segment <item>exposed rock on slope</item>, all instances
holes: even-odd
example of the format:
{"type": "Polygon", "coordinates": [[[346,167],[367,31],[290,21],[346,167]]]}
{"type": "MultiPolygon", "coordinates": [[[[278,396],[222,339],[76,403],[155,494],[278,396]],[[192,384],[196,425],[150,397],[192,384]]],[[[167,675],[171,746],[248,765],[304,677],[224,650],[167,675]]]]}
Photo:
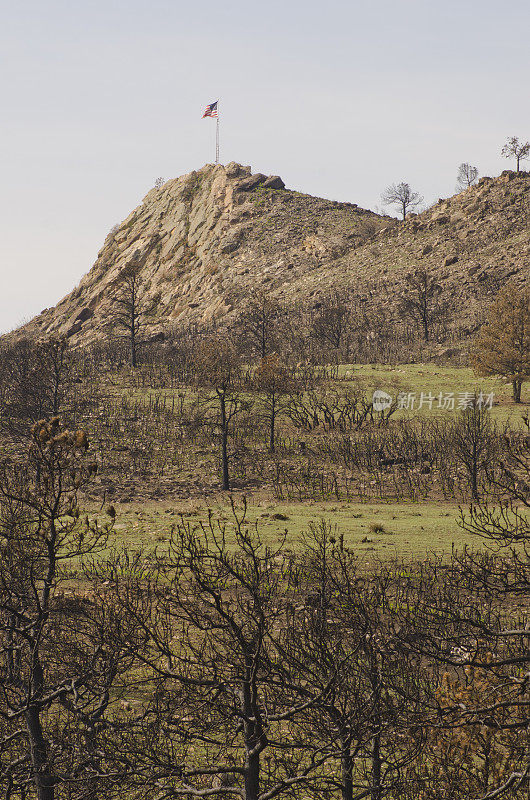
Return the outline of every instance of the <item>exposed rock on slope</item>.
{"type": "Polygon", "coordinates": [[[141,267],[142,297],[149,302],[153,326],[177,320],[205,323],[231,313],[235,298],[246,291],[266,284],[273,292],[286,293],[293,281],[325,259],[334,261],[383,224],[382,218],[353,204],[322,200],[283,189],[283,181],[277,176],[251,175],[251,168],[232,163],[225,167],[208,165],[197,171],[167,182],[159,189],[153,189],[123,223],[108,235],[93,267],[76,288],[54,308],[45,310],[25,329],[70,335],[74,341],[96,339],[108,314],[114,287],[127,266],[141,267]]]}
{"type": "Polygon", "coordinates": [[[261,287],[284,301],[317,302],[320,295],[332,290],[353,290],[370,302],[387,305],[389,314],[396,314],[396,299],[403,291],[403,276],[421,266],[436,274],[462,323],[473,327],[479,306],[509,279],[527,281],[530,257],[530,175],[506,171],[498,179],[482,178],[478,185],[439,203],[419,215],[411,215],[404,223],[366,211],[353,204],[325,200],[287,190],[279,176],[252,175],[250,168],[233,163],[223,166],[208,165],[150,191],[128,218],[108,235],[93,267],[76,288],[53,309],[47,309],[21,330],[28,334],[68,334],[74,343],[93,340],[103,335],[115,288],[125,268],[136,265],[141,273],[141,293],[150,309],[153,333],[168,321],[206,323],[235,316],[241,308],[240,297],[261,287]]]}

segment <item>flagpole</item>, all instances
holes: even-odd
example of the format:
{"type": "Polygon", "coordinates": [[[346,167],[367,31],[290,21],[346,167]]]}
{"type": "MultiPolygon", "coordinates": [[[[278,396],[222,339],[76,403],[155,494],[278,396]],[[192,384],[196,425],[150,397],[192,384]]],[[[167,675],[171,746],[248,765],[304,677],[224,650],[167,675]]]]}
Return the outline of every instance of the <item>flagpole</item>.
{"type": "Polygon", "coordinates": [[[216,128],[216,158],[215,162],[217,166],[219,163],[219,103],[217,103],[217,107],[216,128]]]}

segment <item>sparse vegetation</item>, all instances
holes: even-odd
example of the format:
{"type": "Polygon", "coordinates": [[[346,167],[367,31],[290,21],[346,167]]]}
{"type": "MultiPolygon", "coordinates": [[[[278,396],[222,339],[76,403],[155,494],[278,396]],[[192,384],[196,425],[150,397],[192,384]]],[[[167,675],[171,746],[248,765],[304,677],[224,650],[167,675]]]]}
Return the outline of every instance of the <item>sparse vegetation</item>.
{"type": "MultiPolygon", "coordinates": [[[[528,790],[528,573],[529,421],[519,408],[530,348],[529,292],[517,280],[499,292],[502,279],[480,265],[459,279],[475,286],[476,313],[462,324],[450,306],[446,281],[462,258],[507,236],[494,205],[505,210],[511,236],[524,234],[525,206],[516,175],[510,171],[495,188],[483,177],[478,187],[417,217],[406,213],[420,199],[410,190],[401,223],[380,221],[344,203],[329,204],[284,190],[260,189],[229,212],[259,213],[264,237],[253,242],[257,259],[270,256],[272,237],[283,237],[286,217],[297,246],[262,273],[262,288],[226,285],[226,261],[211,263],[203,272],[191,248],[185,249],[201,282],[215,280],[223,313],[190,318],[141,336],[143,358],[136,360],[139,331],[151,299],[172,306],[159,283],[139,266],[150,247],[123,271],[117,303],[126,335],[75,347],[76,338],[93,315],[88,305],[69,319],[67,336],[0,342],[0,790],[8,800],[167,800],[174,797],[315,800],[427,800],[501,797],[522,800],[528,790]],[[382,272],[354,289],[326,281],[329,260],[341,262],[350,247],[382,272]],[[296,299],[277,292],[281,270],[301,270],[301,253],[319,288],[296,299]],[[413,271],[396,246],[395,283],[382,244],[400,238],[422,264],[413,271]],[[463,213],[480,216],[487,206],[490,221],[463,236],[457,227],[463,213]],[[472,365],[485,380],[476,383],[463,346],[474,337],[472,365]],[[357,215],[363,219],[347,235],[340,225],[357,215]],[[327,224],[340,235],[329,241],[321,231],[327,224]],[[493,301],[479,334],[486,297],[493,301]]],[[[190,206],[196,192],[209,190],[209,171],[191,175],[179,196],[190,206]]],[[[160,271],[168,250],[157,234],[153,246],[160,271]]],[[[256,266],[246,251],[238,263],[242,280],[256,266]]],[[[227,254],[247,239],[247,231],[223,243],[227,254]]]]}

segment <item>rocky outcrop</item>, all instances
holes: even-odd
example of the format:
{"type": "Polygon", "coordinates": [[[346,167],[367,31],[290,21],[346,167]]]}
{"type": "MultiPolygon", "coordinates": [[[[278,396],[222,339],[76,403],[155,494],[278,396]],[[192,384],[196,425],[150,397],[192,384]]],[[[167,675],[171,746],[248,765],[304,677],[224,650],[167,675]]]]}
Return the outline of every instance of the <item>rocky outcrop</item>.
{"type": "Polygon", "coordinates": [[[125,270],[133,267],[141,272],[140,290],[142,301],[149,308],[151,335],[156,335],[167,323],[193,321],[204,323],[233,313],[240,295],[264,284],[273,291],[287,294],[294,274],[302,274],[314,266],[314,257],[307,249],[307,236],[311,232],[326,244],[321,246],[331,260],[345,249],[337,244],[367,220],[380,225],[379,216],[346,204],[339,212],[335,203],[288,191],[279,175],[252,174],[250,167],[232,162],[225,166],[209,165],[152,189],[124,221],[109,233],[92,268],[73,291],[54,308],[46,310],[26,327],[26,331],[66,335],[74,342],[89,341],[104,335],[104,324],[112,312],[112,298],[116,284],[125,270]]]}
{"type": "Polygon", "coordinates": [[[285,188],[285,185],[281,177],[277,176],[270,176],[264,181],[263,186],[265,188],[276,189],[280,190],[285,188]]]}
{"type": "Polygon", "coordinates": [[[367,306],[373,303],[390,315],[398,313],[407,274],[423,267],[439,278],[445,297],[462,327],[472,329],[479,315],[477,311],[507,280],[528,281],[530,258],[530,237],[528,219],[530,204],[530,174],[505,171],[498,179],[483,177],[478,184],[451,198],[441,199],[431,208],[402,222],[367,211],[351,203],[331,201],[288,190],[279,176],[252,173],[251,168],[232,162],[227,165],[209,165],[152,189],[137,208],[108,234],[92,269],[84,276],[77,287],[54,308],[46,309],[19,332],[26,334],[59,334],[68,336],[73,343],[89,342],[105,335],[105,323],[112,312],[112,295],[123,271],[134,267],[140,274],[140,296],[149,313],[149,337],[159,336],[168,324],[210,323],[221,319],[228,322],[240,313],[249,294],[260,288],[284,302],[302,302],[316,307],[326,293],[347,291],[357,293],[367,306]]]}
{"type": "Polygon", "coordinates": [[[260,173],[254,175],[239,182],[236,188],[241,191],[252,191],[257,188],[260,184],[264,184],[267,179],[266,176],[260,173]]]}

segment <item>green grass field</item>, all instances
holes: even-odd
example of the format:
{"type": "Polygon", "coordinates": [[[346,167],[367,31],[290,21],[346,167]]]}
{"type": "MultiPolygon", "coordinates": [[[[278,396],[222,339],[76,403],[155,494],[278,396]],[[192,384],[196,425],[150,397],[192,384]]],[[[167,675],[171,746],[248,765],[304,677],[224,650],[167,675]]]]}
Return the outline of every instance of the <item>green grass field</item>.
{"type": "Polygon", "coordinates": [[[492,418],[501,425],[508,423],[514,427],[520,427],[523,413],[528,412],[530,390],[523,385],[522,402],[519,406],[513,403],[511,385],[496,377],[483,378],[477,377],[471,368],[455,367],[444,367],[433,364],[421,364],[383,365],[344,365],[340,367],[340,375],[350,377],[353,384],[359,382],[368,394],[376,389],[382,389],[394,397],[400,392],[412,393],[416,395],[413,410],[396,411],[396,417],[410,417],[414,415],[447,417],[456,413],[461,394],[467,392],[493,393],[492,418]],[[444,397],[450,393],[454,393],[455,411],[449,411],[438,407],[438,399],[441,392],[444,397]],[[435,398],[430,409],[428,403],[424,402],[420,409],[421,392],[426,396],[430,394],[435,398]]]}
{"type": "MultiPolygon", "coordinates": [[[[530,405],[530,389],[523,384],[522,403],[517,405],[512,401],[512,386],[501,378],[493,377],[482,378],[475,375],[472,369],[463,367],[447,367],[429,363],[413,363],[415,364],[385,365],[380,364],[368,365],[347,364],[339,366],[339,384],[343,385],[344,379],[352,386],[360,385],[369,397],[375,389],[382,389],[395,398],[399,392],[415,394],[414,408],[395,412],[395,418],[410,417],[414,415],[446,418],[456,413],[463,394],[483,391],[484,396],[493,394],[492,418],[501,425],[509,423],[514,427],[520,427],[523,413],[528,412],[530,405]],[[452,393],[454,397],[454,410],[447,410],[439,407],[440,392],[443,400],[447,395],[452,393]],[[434,398],[431,407],[427,400],[429,394],[434,398]],[[421,400],[422,392],[424,396],[423,404],[421,400]]],[[[117,390],[117,394],[125,394],[133,401],[147,401],[149,396],[164,395],[170,400],[174,397],[178,398],[182,389],[128,389],[117,390]]]]}
{"type": "MultiPolygon", "coordinates": [[[[468,535],[458,526],[459,510],[457,504],[444,501],[396,502],[389,503],[332,501],[276,502],[265,491],[259,490],[249,496],[248,519],[253,524],[257,523],[265,541],[274,547],[285,529],[287,533],[286,547],[296,550],[303,532],[308,530],[310,523],[324,519],[337,529],[337,535],[343,535],[345,544],[363,556],[388,557],[395,555],[421,557],[430,552],[449,553],[453,545],[459,549],[466,545],[482,547],[481,540],[468,535]]],[[[360,386],[370,398],[374,389],[383,389],[396,398],[398,392],[415,393],[415,408],[396,411],[393,419],[419,417],[444,420],[456,419],[461,394],[467,392],[494,393],[492,417],[500,426],[508,423],[514,427],[521,427],[523,415],[528,412],[529,388],[523,387],[523,403],[516,406],[511,398],[511,385],[495,378],[479,379],[471,369],[418,363],[393,366],[383,365],[340,365],[338,388],[350,384],[360,386]],[[444,397],[453,392],[455,400],[454,411],[437,407],[440,393],[444,397]],[[432,408],[425,402],[419,408],[421,393],[433,397],[432,408]]],[[[111,541],[119,546],[138,547],[163,547],[181,513],[193,523],[207,518],[209,506],[216,516],[230,524],[231,513],[227,496],[220,493],[208,500],[197,494],[186,499],[117,503],[117,516],[111,541]]],[[[126,389],[116,390],[137,401],[147,402],[149,397],[164,396],[178,399],[181,389],[126,389]]],[[[188,465],[190,482],[201,463],[201,459],[188,465]]]]}
{"type": "MultiPolygon", "coordinates": [[[[295,552],[300,544],[303,532],[309,530],[310,523],[324,519],[336,529],[337,536],[343,535],[345,545],[353,549],[360,555],[383,557],[404,556],[422,557],[430,553],[449,554],[453,545],[460,550],[465,545],[481,547],[480,540],[466,533],[458,526],[459,506],[447,503],[374,503],[332,502],[280,503],[265,500],[248,503],[247,518],[252,525],[257,524],[264,541],[273,547],[282,540],[284,531],[288,533],[285,546],[295,552]]],[[[192,525],[208,518],[208,505],[197,501],[184,501],[180,504],[148,503],[139,505],[128,504],[118,509],[111,544],[133,548],[163,547],[168,540],[172,526],[178,522],[181,513],[192,525]]],[[[224,498],[209,506],[217,518],[225,522],[230,530],[232,515],[228,499],[224,498]]]]}

